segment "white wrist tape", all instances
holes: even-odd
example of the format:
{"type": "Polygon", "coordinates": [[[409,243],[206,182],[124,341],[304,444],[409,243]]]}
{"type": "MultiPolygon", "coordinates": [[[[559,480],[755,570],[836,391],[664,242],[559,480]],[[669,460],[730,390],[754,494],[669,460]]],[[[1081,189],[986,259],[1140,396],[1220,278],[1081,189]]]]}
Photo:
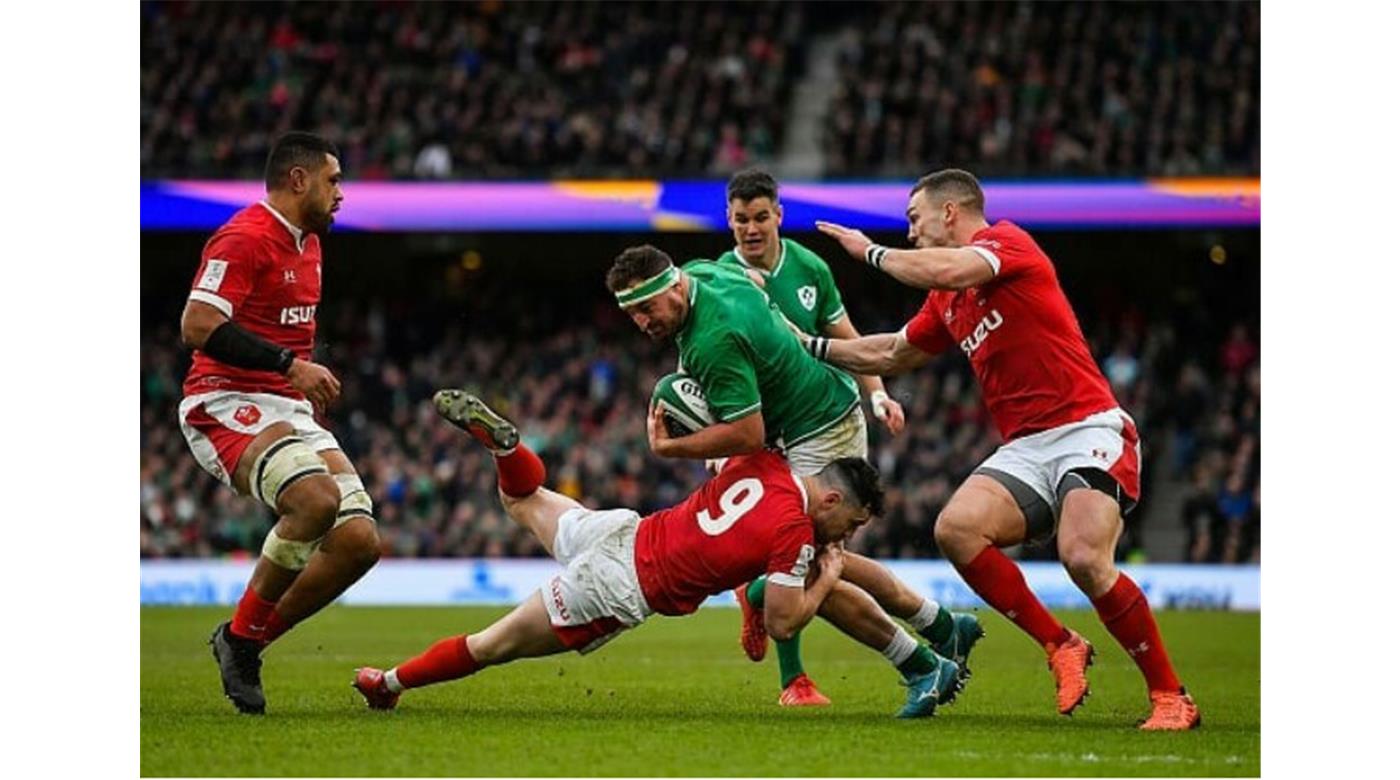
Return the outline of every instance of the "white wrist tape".
{"type": "Polygon", "coordinates": [[[888,412],[883,403],[891,398],[885,390],[878,390],[871,393],[869,400],[873,413],[877,419],[883,420],[888,416],[888,412]]]}

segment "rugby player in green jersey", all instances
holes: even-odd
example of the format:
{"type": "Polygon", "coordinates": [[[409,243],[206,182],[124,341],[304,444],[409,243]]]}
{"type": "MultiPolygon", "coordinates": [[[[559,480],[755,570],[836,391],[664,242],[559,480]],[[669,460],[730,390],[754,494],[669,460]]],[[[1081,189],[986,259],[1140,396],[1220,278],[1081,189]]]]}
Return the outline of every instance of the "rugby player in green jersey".
{"type": "MultiPolygon", "coordinates": [[[[728,223],[737,245],[717,259],[719,263],[754,272],[771,300],[791,323],[809,335],[841,339],[860,337],[847,314],[829,266],[818,255],[792,239],[778,236],[784,212],[778,198],[778,184],[772,176],[756,167],[737,172],[729,181],[726,190],[728,223]]],[[[859,375],[856,379],[874,414],[892,434],[899,434],[905,425],[902,406],[888,395],[879,376],[859,375]]]]}
{"type": "MultiPolygon", "coordinates": [[[[783,450],[796,474],[814,473],[838,457],[867,455],[866,429],[854,378],[810,358],[765,292],[737,267],[706,261],[693,261],[678,269],[664,252],[649,245],[630,248],[616,258],[606,280],[621,306],[638,327],[656,341],[674,337],[680,350],[681,367],[701,385],[716,423],[686,436],[670,437],[657,409],[647,419],[651,449],[662,457],[711,459],[752,452],[769,445],[783,450]]],[[[898,582],[888,570],[871,559],[846,553],[846,579],[873,595],[890,613],[909,620],[926,636],[938,636],[938,646],[965,671],[967,651],[982,633],[974,618],[960,619],[898,582]]],[[[779,701],[786,705],[829,704],[803,672],[795,639],[785,648],[780,644],[780,668],[784,691],[779,701]]],[[[767,649],[761,618],[745,631],[745,650],[759,660],[767,649]]]]}

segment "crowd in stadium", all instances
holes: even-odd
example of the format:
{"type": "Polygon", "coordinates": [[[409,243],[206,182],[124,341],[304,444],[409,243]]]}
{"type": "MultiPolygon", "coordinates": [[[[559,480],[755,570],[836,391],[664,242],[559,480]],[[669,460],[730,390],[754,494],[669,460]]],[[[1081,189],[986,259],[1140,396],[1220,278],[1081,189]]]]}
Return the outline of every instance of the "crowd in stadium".
{"type": "Polygon", "coordinates": [[[290,128],[319,130],[339,141],[344,165],[360,179],[555,176],[637,176],[639,171],[682,173],[730,170],[771,155],[783,132],[793,78],[803,65],[802,4],[676,3],[660,14],[652,3],[489,3],[341,3],[328,13],[320,4],[214,3],[144,5],[142,19],[142,165],[145,176],[259,178],[270,138],[290,128]]]}
{"type": "MultiPolygon", "coordinates": [[[[543,555],[535,540],[506,517],[495,494],[495,471],[482,448],[436,417],[429,399],[437,387],[467,385],[502,405],[520,422],[525,441],[548,463],[551,487],[595,506],[630,506],[645,512],[678,502],[706,476],[699,464],[655,458],[647,448],[644,425],[647,400],[656,379],[675,368],[673,348],[650,344],[614,310],[529,306],[519,290],[502,289],[481,294],[511,311],[537,312],[506,330],[419,306],[396,300],[338,301],[321,325],[327,361],[343,383],[343,396],[328,422],[365,481],[374,501],[386,555],[403,557],[543,555]]],[[[1246,561],[1258,556],[1259,368],[1256,338],[1241,325],[1214,349],[1181,339],[1190,327],[1129,312],[1100,321],[1085,320],[1086,334],[1125,407],[1136,416],[1145,439],[1145,501],[1159,500],[1163,484],[1192,492],[1182,514],[1192,536],[1184,560],[1246,561]]],[[[954,487],[999,444],[964,358],[954,351],[925,369],[889,382],[890,393],[904,403],[910,428],[895,438],[874,423],[872,458],[890,487],[886,517],[861,531],[853,547],[879,557],[933,557],[932,524],[954,487]]],[[[171,321],[142,329],[141,555],[146,558],[243,554],[257,550],[274,517],[260,503],[235,496],[196,466],[175,422],[186,357],[171,321]]],[[[855,319],[870,330],[898,328],[901,322],[881,320],[882,303],[848,301],[855,319]]],[[[1138,550],[1146,504],[1131,516],[1122,552],[1138,550]]],[[[1031,548],[1023,556],[1051,556],[1050,548],[1031,548]]]]}
{"type": "Polygon", "coordinates": [[[893,175],[926,167],[929,159],[974,160],[982,175],[1066,174],[1141,175],[1259,174],[1259,5],[1244,3],[948,3],[886,3],[868,22],[844,29],[839,44],[840,81],[827,125],[827,175],[893,175]]]}
{"type": "Polygon", "coordinates": [[[689,176],[725,174],[751,163],[771,161],[780,149],[815,42],[836,47],[837,77],[824,126],[825,176],[866,176],[922,170],[939,161],[956,161],[985,175],[1126,175],[1259,174],[1259,6],[1245,3],[883,3],[875,4],[733,3],[649,3],[476,3],[339,3],[332,8],[292,3],[150,3],[142,5],[141,152],[143,177],[259,178],[269,138],[289,128],[319,130],[339,141],[346,167],[364,179],[689,176]]]}

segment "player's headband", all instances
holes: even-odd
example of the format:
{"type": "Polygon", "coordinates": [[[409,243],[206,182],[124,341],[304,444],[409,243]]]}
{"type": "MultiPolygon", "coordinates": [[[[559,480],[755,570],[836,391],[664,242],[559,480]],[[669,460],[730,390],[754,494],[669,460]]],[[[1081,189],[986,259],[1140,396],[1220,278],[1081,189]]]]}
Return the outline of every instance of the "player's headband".
{"type": "Polygon", "coordinates": [[[659,273],[625,290],[615,292],[619,307],[627,307],[647,300],[660,294],[678,282],[680,277],[680,270],[672,264],[659,273]]]}

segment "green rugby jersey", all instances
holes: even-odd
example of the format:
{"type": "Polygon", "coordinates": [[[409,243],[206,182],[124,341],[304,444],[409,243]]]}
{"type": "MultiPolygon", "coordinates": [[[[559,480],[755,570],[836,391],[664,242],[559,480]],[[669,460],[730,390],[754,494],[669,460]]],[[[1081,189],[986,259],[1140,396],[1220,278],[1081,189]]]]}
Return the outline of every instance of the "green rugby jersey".
{"type": "Polygon", "coordinates": [[[801,346],[766,295],[742,271],[730,265],[696,259],[681,268],[690,278],[690,313],[676,336],[682,368],[701,383],[711,410],[719,421],[731,422],[761,409],[769,444],[791,446],[816,436],[843,419],[860,400],[856,385],[849,375],[812,357],[801,346]]]}
{"type": "Polygon", "coordinates": [[[742,269],[752,269],[763,275],[768,296],[792,323],[810,335],[823,335],[827,327],[841,319],[846,312],[831,271],[826,262],[813,252],[794,241],[784,238],[780,242],[780,250],[777,262],[771,272],[750,264],[734,248],[720,256],[716,262],[742,269]]]}

